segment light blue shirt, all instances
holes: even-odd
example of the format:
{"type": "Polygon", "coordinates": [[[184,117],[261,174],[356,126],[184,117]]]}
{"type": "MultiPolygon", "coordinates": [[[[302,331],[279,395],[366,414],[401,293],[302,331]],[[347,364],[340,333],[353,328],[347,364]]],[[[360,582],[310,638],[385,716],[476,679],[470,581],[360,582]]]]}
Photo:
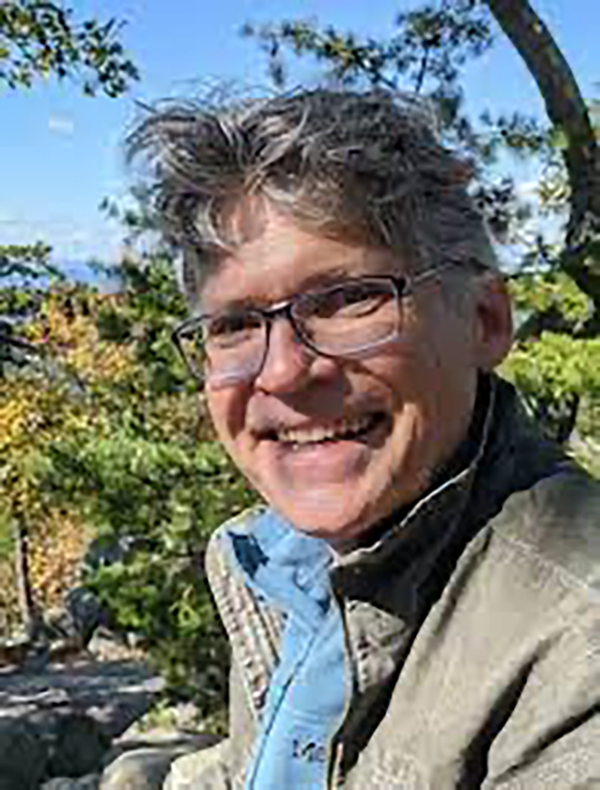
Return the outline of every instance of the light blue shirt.
{"type": "Polygon", "coordinates": [[[246,771],[246,790],[283,790],[301,788],[320,790],[326,787],[332,739],[341,724],[344,708],[344,644],[342,618],[329,584],[328,567],[332,558],[328,545],[322,540],[299,533],[286,522],[270,511],[257,518],[252,535],[230,532],[232,549],[249,585],[286,614],[280,661],[271,681],[251,762],[246,771]]]}

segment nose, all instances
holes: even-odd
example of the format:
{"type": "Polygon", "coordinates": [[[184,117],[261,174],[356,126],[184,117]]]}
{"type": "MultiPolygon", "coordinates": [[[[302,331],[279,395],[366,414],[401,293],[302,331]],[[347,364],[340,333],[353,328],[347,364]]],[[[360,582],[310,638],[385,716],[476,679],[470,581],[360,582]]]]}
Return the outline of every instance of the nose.
{"type": "Polygon", "coordinates": [[[255,381],[255,387],[273,393],[282,393],[294,391],[303,388],[309,379],[311,367],[316,355],[298,339],[289,320],[280,317],[271,323],[268,344],[263,365],[255,381]]]}

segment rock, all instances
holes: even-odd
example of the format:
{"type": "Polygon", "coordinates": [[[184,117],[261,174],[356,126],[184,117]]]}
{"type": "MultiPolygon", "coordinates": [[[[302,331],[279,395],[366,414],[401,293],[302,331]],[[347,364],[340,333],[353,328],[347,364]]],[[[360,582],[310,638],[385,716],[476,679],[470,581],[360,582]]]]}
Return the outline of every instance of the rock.
{"type": "Polygon", "coordinates": [[[110,740],[99,723],[84,713],[67,708],[48,709],[18,706],[14,710],[0,716],[0,790],[22,790],[31,786],[37,789],[40,781],[53,777],[77,777],[101,770],[103,758],[110,745],[110,740]]]}
{"type": "Polygon", "coordinates": [[[224,767],[227,763],[227,753],[232,744],[227,740],[222,740],[208,748],[198,750],[177,759],[172,763],[168,774],[161,790],[188,790],[196,788],[219,786],[229,786],[228,778],[224,773],[224,767]]]}
{"type": "Polygon", "coordinates": [[[49,640],[62,639],[79,640],[82,646],[85,646],[102,620],[102,609],[96,596],[84,586],[77,586],[68,591],[61,608],[50,613],[45,627],[46,635],[49,640]]]}
{"type": "Polygon", "coordinates": [[[79,586],[68,592],[61,607],[51,610],[35,635],[31,637],[24,635],[16,639],[0,640],[0,668],[6,666],[17,667],[31,673],[39,673],[50,660],[54,662],[70,660],[80,654],[102,621],[102,611],[96,596],[85,587],[79,586]]]}
{"type": "Polygon", "coordinates": [[[129,660],[98,662],[87,659],[80,659],[68,664],[51,664],[38,674],[13,671],[0,673],[0,719],[25,714],[25,709],[48,710],[67,709],[84,713],[96,721],[110,738],[118,737],[136,720],[146,712],[164,687],[164,680],[153,674],[142,662],[129,660]]]}
{"type": "Polygon", "coordinates": [[[56,778],[44,783],[39,790],[98,790],[100,778],[100,774],[91,774],[84,777],[78,778],[56,778]]]}
{"type": "Polygon", "coordinates": [[[46,741],[48,752],[47,775],[59,777],[78,777],[99,770],[103,757],[110,745],[110,739],[100,724],[88,715],[74,711],[56,711],[53,716],[37,713],[38,720],[45,731],[42,735],[46,741]]]}
{"type": "Polygon", "coordinates": [[[150,541],[147,537],[140,535],[101,535],[92,540],[81,563],[81,578],[85,578],[98,570],[119,562],[125,562],[136,549],[150,545],[150,541]]]}
{"type": "Polygon", "coordinates": [[[87,653],[95,659],[99,661],[106,661],[129,660],[134,656],[143,657],[143,652],[138,649],[134,649],[128,644],[124,635],[117,634],[101,624],[96,630],[87,645],[87,653]]]}
{"type": "Polygon", "coordinates": [[[0,790],[37,790],[46,770],[47,762],[47,751],[44,743],[32,725],[26,721],[7,718],[0,720],[0,790]]]}
{"type": "Polygon", "coordinates": [[[164,686],[164,681],[151,673],[145,665],[136,661],[97,662],[85,660],[66,665],[49,665],[39,674],[0,669],[0,790],[37,790],[40,782],[54,777],[71,778],[99,772],[112,739],[126,731],[150,706],[164,686]]]}
{"type": "Polygon", "coordinates": [[[130,740],[122,739],[116,743],[111,751],[113,755],[117,755],[108,766],[102,775],[99,790],[160,790],[174,761],[214,744],[220,740],[213,735],[185,733],[160,728],[143,734],[137,735],[130,740]]]}
{"type": "Polygon", "coordinates": [[[158,748],[146,748],[124,754],[111,764],[102,776],[99,786],[100,790],[160,790],[173,760],[181,754],[158,748]]]}
{"type": "Polygon", "coordinates": [[[94,593],[84,586],[80,586],[72,589],[68,592],[65,598],[65,607],[71,618],[75,632],[82,637],[85,643],[87,643],[95,630],[102,620],[102,608],[98,599],[94,593]]]}

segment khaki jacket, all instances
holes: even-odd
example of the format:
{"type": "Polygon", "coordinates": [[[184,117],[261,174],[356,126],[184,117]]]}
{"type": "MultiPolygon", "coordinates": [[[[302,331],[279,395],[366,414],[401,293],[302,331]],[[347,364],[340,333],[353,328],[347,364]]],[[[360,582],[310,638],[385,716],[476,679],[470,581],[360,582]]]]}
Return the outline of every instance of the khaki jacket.
{"type": "MultiPolygon", "coordinates": [[[[477,455],[467,467],[422,499],[375,544],[340,558],[331,569],[332,586],[342,610],[346,637],[346,675],[350,681],[346,714],[330,753],[328,787],[355,790],[454,790],[462,787],[489,790],[564,790],[600,787],[600,485],[536,434],[511,388],[495,379],[477,455]]],[[[207,563],[210,581],[232,648],[230,737],[216,748],[176,761],[166,785],[167,790],[243,788],[243,773],[250,754],[270,678],[277,661],[283,621],[280,613],[254,598],[234,568],[219,531],[211,542],[207,563]]],[[[309,743],[298,759],[315,759],[309,743]]]]}

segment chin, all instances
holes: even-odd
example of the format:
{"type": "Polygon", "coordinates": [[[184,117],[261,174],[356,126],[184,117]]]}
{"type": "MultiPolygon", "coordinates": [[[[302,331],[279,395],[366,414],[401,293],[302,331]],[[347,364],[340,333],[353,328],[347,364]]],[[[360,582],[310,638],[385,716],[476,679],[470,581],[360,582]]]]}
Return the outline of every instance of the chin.
{"type": "Polygon", "coordinates": [[[269,490],[262,493],[264,497],[274,510],[288,521],[300,532],[335,543],[353,539],[367,530],[374,522],[372,510],[368,505],[368,500],[354,499],[348,495],[348,485],[315,487],[308,491],[297,490],[290,495],[290,490],[280,491],[269,490]]]}

